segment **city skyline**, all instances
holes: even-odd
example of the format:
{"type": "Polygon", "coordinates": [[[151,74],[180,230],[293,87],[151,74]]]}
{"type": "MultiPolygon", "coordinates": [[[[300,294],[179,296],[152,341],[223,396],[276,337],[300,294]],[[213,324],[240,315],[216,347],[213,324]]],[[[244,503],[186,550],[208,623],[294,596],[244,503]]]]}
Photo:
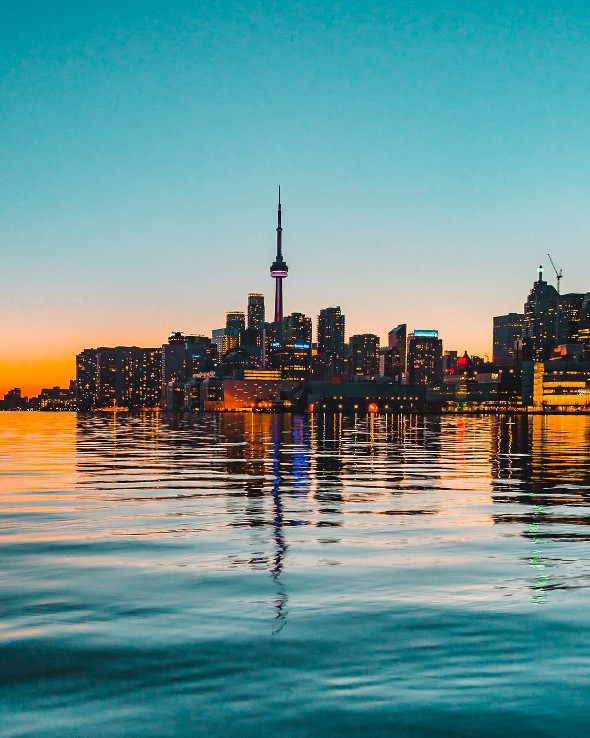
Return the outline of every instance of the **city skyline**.
{"type": "Polygon", "coordinates": [[[37,376],[47,376],[47,384],[63,384],[72,376],[74,355],[85,345],[156,345],[172,330],[209,334],[223,323],[225,311],[243,307],[248,291],[262,292],[272,302],[268,266],[274,254],[269,205],[279,182],[287,199],[289,274],[284,313],[300,310],[314,317],[326,306],[340,304],[347,315],[348,335],[376,332],[384,343],[389,330],[398,323],[438,329],[447,346],[481,355],[491,350],[490,316],[522,310],[524,289],[549,251],[563,271],[562,292],[584,292],[590,267],[590,229],[584,218],[589,193],[587,166],[590,150],[586,135],[589,10],[538,3],[532,13],[505,3],[487,6],[430,2],[401,9],[385,3],[359,3],[352,9],[319,2],[261,10],[256,3],[211,5],[197,14],[191,4],[180,0],[167,8],[153,2],[120,6],[107,2],[91,11],[70,3],[7,8],[1,32],[0,92],[5,100],[0,175],[3,223],[0,250],[5,267],[0,277],[0,381],[3,390],[20,383],[29,392],[38,390],[37,376]]]}
{"type": "MultiPolygon", "coordinates": [[[[22,389],[24,395],[30,396],[36,394],[43,388],[62,386],[66,387],[75,375],[75,355],[82,349],[78,345],[72,355],[59,362],[43,361],[30,364],[17,364],[13,366],[14,375],[21,381],[10,381],[10,372],[1,372],[0,394],[4,394],[16,386],[22,389]],[[50,380],[56,376],[56,381],[50,380]],[[47,376],[47,380],[40,379],[47,376]]],[[[272,300],[274,318],[276,323],[277,312],[280,308],[281,318],[289,312],[283,308],[283,292],[282,281],[287,275],[287,267],[282,256],[281,194],[279,185],[278,192],[278,224],[276,230],[276,249],[275,260],[271,266],[271,277],[275,282],[275,288],[266,292],[244,294],[244,309],[236,312],[247,316],[250,297],[254,295],[262,296],[263,300],[268,295],[272,300]]],[[[95,346],[161,346],[163,336],[159,335],[150,342],[136,340],[114,343],[95,341],[95,346]]],[[[490,339],[487,346],[480,354],[492,361],[492,328],[489,324],[491,316],[488,316],[488,330],[490,339]]],[[[188,335],[211,336],[218,330],[214,326],[209,330],[198,330],[192,331],[181,328],[182,333],[188,335]]],[[[360,335],[373,334],[378,336],[382,346],[387,346],[387,340],[382,333],[371,329],[370,324],[360,335]]],[[[347,342],[360,333],[349,327],[344,338],[347,342]]],[[[452,346],[460,355],[464,351],[476,355],[474,350],[469,351],[465,345],[458,349],[452,346]]],[[[415,327],[416,330],[430,332],[434,325],[415,327]]],[[[544,271],[540,264],[535,270],[542,280],[544,271]]],[[[324,305],[316,312],[317,316],[331,307],[324,305]]],[[[383,323],[383,318],[374,315],[375,323],[383,323]]],[[[444,338],[444,332],[435,327],[435,332],[444,338]]],[[[232,314],[232,310],[226,310],[222,317],[232,314]]],[[[314,328],[312,340],[316,341],[316,329],[314,328]]],[[[348,316],[348,320],[354,325],[355,321],[348,316]]],[[[450,350],[450,344],[446,343],[445,349],[450,350]]],[[[385,332],[385,337],[391,332],[391,328],[385,332]]],[[[551,269],[546,278],[551,279],[551,269]]],[[[457,333],[461,334],[461,324],[457,333]]],[[[482,340],[479,345],[486,344],[482,340]]]]}

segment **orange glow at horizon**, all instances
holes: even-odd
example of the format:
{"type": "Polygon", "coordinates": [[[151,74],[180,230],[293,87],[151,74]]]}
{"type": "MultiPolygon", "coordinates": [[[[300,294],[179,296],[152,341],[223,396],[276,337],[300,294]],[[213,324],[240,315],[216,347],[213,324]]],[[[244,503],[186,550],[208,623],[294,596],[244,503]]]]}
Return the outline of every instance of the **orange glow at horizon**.
{"type": "Polygon", "coordinates": [[[70,380],[75,379],[75,355],[70,353],[66,356],[31,356],[18,361],[11,361],[0,360],[0,397],[4,396],[10,389],[20,386],[23,396],[32,397],[38,395],[41,389],[57,386],[68,388],[70,380]]]}

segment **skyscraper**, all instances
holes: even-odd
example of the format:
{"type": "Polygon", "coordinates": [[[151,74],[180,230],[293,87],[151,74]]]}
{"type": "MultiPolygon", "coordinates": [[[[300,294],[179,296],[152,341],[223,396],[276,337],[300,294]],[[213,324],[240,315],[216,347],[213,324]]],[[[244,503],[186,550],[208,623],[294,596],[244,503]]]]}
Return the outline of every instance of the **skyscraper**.
{"type": "Polygon", "coordinates": [[[585,294],[580,311],[577,335],[577,340],[582,346],[582,353],[585,360],[590,360],[590,292],[585,294]]]}
{"type": "Polygon", "coordinates": [[[221,358],[223,355],[223,341],[225,334],[225,328],[212,329],[212,343],[216,345],[217,347],[218,356],[221,358]]]}
{"type": "Polygon", "coordinates": [[[402,375],[406,372],[407,358],[407,324],[401,324],[388,332],[388,348],[392,351],[391,358],[391,375],[386,375],[396,378],[401,383],[402,375]],[[397,356],[397,365],[396,362],[396,354],[397,356]]]}
{"type": "Polygon", "coordinates": [[[511,365],[516,363],[516,357],[515,344],[523,337],[524,323],[524,315],[517,313],[511,313],[504,315],[493,317],[493,360],[494,364],[501,366],[511,365]]]}
{"type": "Polygon", "coordinates": [[[577,341],[581,312],[585,295],[582,293],[569,293],[559,296],[559,309],[557,323],[557,343],[562,344],[569,344],[577,341]]]}
{"type": "Polygon", "coordinates": [[[96,388],[96,362],[97,360],[96,349],[85,349],[76,356],[76,405],[79,410],[92,410],[96,388]]]}
{"type": "Polygon", "coordinates": [[[204,336],[186,335],[180,332],[175,332],[169,338],[168,342],[162,346],[162,382],[163,400],[165,400],[166,385],[171,382],[185,383],[189,381],[194,374],[213,371],[218,367],[217,347],[210,338],[204,336]]]}
{"type": "Polygon", "coordinates": [[[280,349],[280,363],[283,379],[290,380],[304,380],[309,378],[311,367],[312,319],[301,313],[293,313],[283,319],[283,340],[280,349]]]}
{"type": "Polygon", "coordinates": [[[341,312],[340,306],[321,309],[317,321],[317,345],[318,357],[325,369],[326,377],[342,375],[344,370],[345,350],[345,317],[341,312]]]}
{"type": "Polygon", "coordinates": [[[438,330],[415,330],[409,337],[408,342],[407,365],[409,376],[410,385],[431,384],[442,381],[442,341],[438,336],[438,330]]]}
{"type": "Polygon", "coordinates": [[[162,348],[140,348],[140,355],[139,378],[139,403],[142,408],[153,408],[158,406],[161,396],[162,358],[162,348]]]}
{"type": "Polygon", "coordinates": [[[280,328],[282,324],[283,316],[283,299],[282,282],[288,275],[288,268],[282,256],[282,237],[281,214],[280,187],[279,187],[278,210],[278,223],[276,231],[276,257],[270,268],[271,277],[275,279],[275,302],[273,322],[280,328]]]}
{"type": "Polygon", "coordinates": [[[550,358],[557,343],[557,324],[559,295],[556,289],[543,279],[543,266],[538,267],[538,280],[534,283],[524,307],[524,318],[523,347],[524,359],[534,361],[544,361],[550,358]]]}
{"type": "Polygon", "coordinates": [[[228,350],[238,348],[240,344],[240,335],[245,329],[245,313],[242,311],[231,311],[226,313],[226,326],[223,341],[223,354],[225,354],[228,350]]]}
{"type": "Polygon", "coordinates": [[[374,334],[358,334],[350,337],[351,365],[351,371],[352,375],[361,376],[378,376],[379,372],[379,354],[380,340],[378,336],[374,334]]]}
{"type": "Polygon", "coordinates": [[[261,331],[263,329],[265,320],[265,308],[264,295],[260,293],[250,293],[248,296],[247,321],[247,328],[261,331]]]}

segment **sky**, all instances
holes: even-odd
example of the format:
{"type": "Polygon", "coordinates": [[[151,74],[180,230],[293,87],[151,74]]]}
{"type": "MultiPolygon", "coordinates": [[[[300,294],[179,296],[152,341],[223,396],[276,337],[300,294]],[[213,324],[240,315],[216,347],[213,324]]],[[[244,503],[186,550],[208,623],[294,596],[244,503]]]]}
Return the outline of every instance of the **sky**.
{"type": "Polygon", "coordinates": [[[247,292],[264,291],[270,315],[273,287],[268,270],[274,254],[277,185],[282,187],[284,255],[290,270],[284,288],[286,312],[300,311],[315,317],[322,306],[341,305],[348,335],[373,331],[383,338],[394,325],[439,329],[445,348],[485,355],[491,348],[492,315],[521,310],[541,261],[552,279],[547,251],[563,270],[562,291],[590,291],[588,202],[590,194],[590,6],[581,2],[330,2],[136,1],[35,2],[3,4],[0,43],[0,393],[19,385],[28,394],[73,379],[77,351],[103,345],[160,346],[172,330],[206,334],[224,324],[226,310],[245,309],[247,292]]]}

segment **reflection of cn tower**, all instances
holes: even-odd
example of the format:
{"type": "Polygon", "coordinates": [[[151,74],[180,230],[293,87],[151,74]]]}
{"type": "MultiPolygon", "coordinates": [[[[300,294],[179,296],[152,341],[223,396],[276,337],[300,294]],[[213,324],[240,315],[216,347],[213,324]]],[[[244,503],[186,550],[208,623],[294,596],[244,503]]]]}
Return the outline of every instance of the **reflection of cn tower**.
{"type": "Polygon", "coordinates": [[[280,326],[283,318],[283,301],[282,280],[288,276],[288,267],[283,258],[282,253],[282,238],[281,215],[280,188],[279,186],[278,211],[277,242],[277,251],[275,260],[270,268],[270,274],[275,280],[276,285],[275,290],[275,299],[274,322],[280,326]]]}
{"type": "Polygon", "coordinates": [[[274,604],[276,612],[275,619],[279,621],[278,627],[273,631],[273,635],[277,635],[282,630],[286,623],[288,595],[280,578],[284,568],[284,561],[288,547],[283,532],[284,522],[284,514],[280,488],[282,480],[280,466],[281,460],[282,428],[276,419],[272,428],[273,462],[272,468],[274,477],[272,485],[273,505],[273,524],[275,548],[275,553],[271,568],[272,580],[279,586],[274,604]]]}

